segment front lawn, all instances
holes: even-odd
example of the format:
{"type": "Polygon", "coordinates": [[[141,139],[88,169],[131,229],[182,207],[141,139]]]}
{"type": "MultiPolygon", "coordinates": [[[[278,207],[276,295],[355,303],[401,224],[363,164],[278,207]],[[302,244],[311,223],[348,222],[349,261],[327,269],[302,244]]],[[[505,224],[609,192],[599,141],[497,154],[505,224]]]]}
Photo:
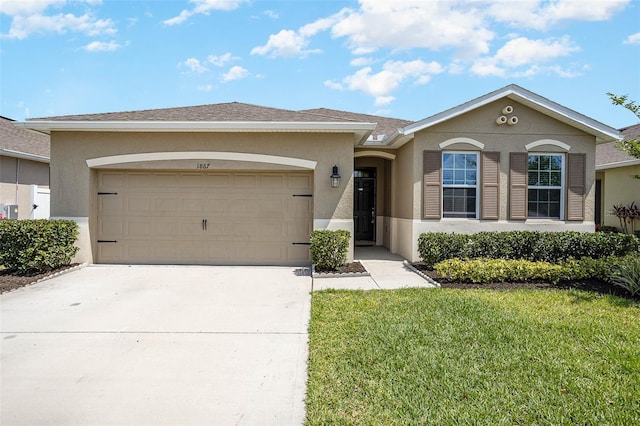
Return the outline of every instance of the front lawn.
{"type": "Polygon", "coordinates": [[[640,301],[571,290],[518,290],[512,291],[425,289],[402,290],[361,292],[328,291],[313,293],[310,332],[309,378],[306,403],[308,425],[345,424],[381,425],[432,424],[523,424],[640,425],[640,301]]]}

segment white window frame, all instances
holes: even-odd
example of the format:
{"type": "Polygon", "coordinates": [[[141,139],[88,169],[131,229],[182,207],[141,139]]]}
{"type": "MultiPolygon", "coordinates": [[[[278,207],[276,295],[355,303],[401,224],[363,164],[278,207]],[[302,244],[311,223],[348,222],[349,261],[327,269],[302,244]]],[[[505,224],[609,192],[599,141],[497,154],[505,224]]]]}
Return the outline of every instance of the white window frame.
{"type": "MultiPolygon", "coordinates": [[[[441,189],[440,193],[441,201],[441,217],[444,219],[448,219],[461,220],[459,219],[476,220],[479,218],[480,194],[480,170],[481,152],[477,151],[442,151],[441,158],[441,189]],[[456,184],[444,184],[444,158],[445,154],[472,154],[476,156],[476,185],[456,184]],[[467,189],[476,189],[475,212],[475,217],[448,217],[445,215],[452,212],[444,212],[444,188],[467,189]]],[[[463,212],[457,212],[462,214],[463,212]]]]}
{"type": "MultiPolygon", "coordinates": [[[[529,220],[563,220],[564,216],[565,198],[565,187],[566,175],[565,171],[567,158],[565,153],[551,152],[529,152],[527,159],[527,196],[530,189],[537,189],[535,190],[544,189],[559,189],[560,193],[560,204],[559,217],[528,217],[529,220]],[[561,186],[551,186],[529,185],[529,170],[528,165],[530,156],[555,156],[561,158],[561,186]]],[[[529,210],[529,201],[527,197],[527,214],[529,210]]]]}

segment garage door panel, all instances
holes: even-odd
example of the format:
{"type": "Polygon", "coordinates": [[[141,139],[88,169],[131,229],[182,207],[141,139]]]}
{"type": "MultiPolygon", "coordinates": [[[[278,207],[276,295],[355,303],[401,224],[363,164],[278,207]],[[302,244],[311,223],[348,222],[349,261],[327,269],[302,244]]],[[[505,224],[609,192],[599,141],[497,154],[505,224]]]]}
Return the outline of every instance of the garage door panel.
{"type": "Polygon", "coordinates": [[[312,226],[312,197],[293,197],[293,195],[310,195],[312,191],[312,174],[307,172],[180,172],[100,171],[98,177],[100,191],[118,192],[118,195],[98,197],[98,240],[119,240],[116,244],[98,243],[97,261],[108,263],[249,264],[308,264],[310,260],[308,245],[293,245],[294,242],[308,242],[312,226]]]}

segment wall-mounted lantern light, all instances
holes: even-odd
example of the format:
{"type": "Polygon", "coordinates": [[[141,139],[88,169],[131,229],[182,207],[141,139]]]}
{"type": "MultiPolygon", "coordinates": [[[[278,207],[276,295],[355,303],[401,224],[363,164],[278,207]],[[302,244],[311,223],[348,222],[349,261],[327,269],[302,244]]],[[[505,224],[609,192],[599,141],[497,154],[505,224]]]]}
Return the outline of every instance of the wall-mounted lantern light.
{"type": "Polygon", "coordinates": [[[341,177],[339,174],[337,165],[335,165],[334,164],[332,173],[330,177],[331,181],[331,187],[334,188],[338,188],[340,184],[340,181],[341,177]]]}

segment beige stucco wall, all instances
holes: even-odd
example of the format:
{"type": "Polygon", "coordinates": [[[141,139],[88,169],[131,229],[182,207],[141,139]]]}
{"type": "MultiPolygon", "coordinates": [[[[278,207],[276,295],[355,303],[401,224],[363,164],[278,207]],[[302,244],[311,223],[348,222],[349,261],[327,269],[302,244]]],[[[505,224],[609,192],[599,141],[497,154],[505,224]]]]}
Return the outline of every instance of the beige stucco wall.
{"type": "Polygon", "coordinates": [[[32,185],[37,185],[45,188],[49,188],[49,164],[25,159],[19,159],[12,157],[0,156],[0,204],[9,205],[18,204],[18,219],[29,219],[32,213],[32,185]]]}
{"type": "MultiPolygon", "coordinates": [[[[595,187],[595,137],[544,115],[519,103],[504,99],[487,105],[455,118],[416,133],[413,142],[403,146],[394,165],[397,192],[394,198],[395,204],[393,211],[392,229],[399,234],[392,236],[392,250],[413,261],[419,260],[417,252],[417,239],[421,232],[472,232],[521,229],[593,231],[595,187]],[[514,152],[527,152],[525,145],[542,140],[553,140],[570,146],[569,153],[586,153],[586,176],[585,221],[542,220],[508,221],[509,153],[514,152]],[[422,210],[423,150],[482,151],[471,144],[460,141],[441,149],[440,144],[458,138],[467,138],[483,144],[483,151],[500,151],[500,203],[499,220],[452,219],[422,220],[422,210]],[[517,125],[498,125],[495,120],[503,114],[501,109],[510,104],[515,110],[507,116],[518,116],[517,125]],[[412,175],[406,176],[408,170],[412,175]]],[[[545,153],[568,152],[556,145],[546,143],[527,151],[545,153]]]]}
{"type": "Polygon", "coordinates": [[[620,228],[620,224],[618,218],[610,214],[613,205],[628,205],[633,202],[640,206],[640,180],[633,177],[640,174],[640,165],[606,169],[599,172],[597,177],[602,179],[602,215],[603,225],[610,226],[614,226],[620,228]]]}
{"type": "MultiPolygon", "coordinates": [[[[353,136],[349,134],[277,133],[144,133],[122,132],[51,132],[51,216],[88,219],[87,230],[93,230],[97,170],[87,167],[87,160],[117,155],[160,152],[232,152],[270,155],[316,161],[317,165],[314,171],[314,228],[347,229],[353,232],[352,204],[353,200],[353,136]],[[339,188],[331,188],[329,178],[334,164],[338,165],[342,180],[339,188]]],[[[194,159],[140,163],[113,164],[105,167],[127,169],[143,168],[199,171],[197,163],[208,163],[211,170],[291,170],[300,168],[256,162],[207,160],[194,159]]],[[[90,235],[81,235],[84,258],[78,260],[90,262],[92,257],[86,253],[91,244],[90,235]]]]}

